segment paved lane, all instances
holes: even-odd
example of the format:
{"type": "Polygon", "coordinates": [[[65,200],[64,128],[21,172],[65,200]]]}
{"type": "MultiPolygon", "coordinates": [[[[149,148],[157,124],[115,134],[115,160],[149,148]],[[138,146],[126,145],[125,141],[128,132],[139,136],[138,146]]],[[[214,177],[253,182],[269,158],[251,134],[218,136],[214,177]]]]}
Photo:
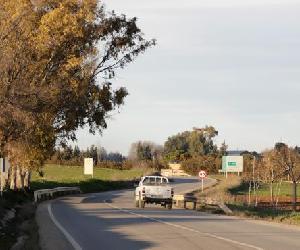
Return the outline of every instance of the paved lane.
{"type": "MultiPolygon", "coordinates": [[[[158,206],[149,205],[143,210],[133,208],[133,192],[126,190],[79,196],[65,197],[52,202],[51,211],[56,219],[76,242],[81,249],[126,249],[130,250],[141,249],[261,249],[300,249],[300,231],[293,229],[266,224],[262,224],[232,217],[213,215],[186,210],[176,209],[170,211],[158,206]]],[[[194,180],[183,179],[174,183],[176,192],[182,192],[184,188],[188,190],[199,183],[194,180]]],[[[44,249],[72,249],[71,245],[66,243],[62,244],[60,239],[52,238],[51,247],[44,245],[44,249]]],[[[42,236],[42,240],[46,238],[42,236]]]]}

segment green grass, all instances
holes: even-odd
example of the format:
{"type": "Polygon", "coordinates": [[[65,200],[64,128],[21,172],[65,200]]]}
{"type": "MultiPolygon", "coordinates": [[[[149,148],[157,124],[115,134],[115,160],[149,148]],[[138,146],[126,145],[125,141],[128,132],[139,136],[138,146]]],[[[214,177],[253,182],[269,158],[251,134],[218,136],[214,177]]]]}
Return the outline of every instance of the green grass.
{"type": "Polygon", "coordinates": [[[83,192],[97,192],[116,189],[125,188],[132,186],[132,180],[140,177],[150,171],[142,168],[136,168],[129,170],[121,170],[101,168],[94,168],[94,174],[93,178],[90,176],[85,176],[83,173],[83,167],[79,166],[68,166],[50,165],[46,165],[43,169],[44,173],[44,177],[40,177],[37,173],[33,173],[31,187],[33,190],[49,188],[53,188],[59,186],[79,186],[83,192]]]}
{"type": "Polygon", "coordinates": [[[242,217],[257,219],[271,221],[287,224],[296,225],[300,225],[300,212],[289,211],[281,210],[277,210],[269,208],[270,209],[262,209],[254,207],[250,207],[240,204],[227,204],[229,208],[233,211],[234,215],[242,217]]]}
{"type": "MultiPolygon", "coordinates": [[[[300,225],[300,212],[277,210],[273,208],[261,208],[250,206],[237,202],[235,202],[234,195],[248,195],[248,184],[242,182],[240,177],[234,176],[229,176],[227,180],[224,176],[216,175],[214,176],[209,176],[218,180],[218,184],[206,190],[205,190],[204,194],[199,193],[198,195],[201,196],[205,195],[205,196],[218,199],[224,201],[233,212],[234,215],[242,217],[271,221],[287,224],[300,225]]],[[[291,183],[282,183],[281,192],[281,196],[290,196],[291,192],[291,183]]],[[[268,185],[262,185],[258,194],[260,196],[269,196],[270,193],[268,185]]],[[[200,211],[204,211],[214,213],[220,212],[217,207],[204,206],[200,211]]],[[[298,197],[300,193],[300,183],[298,189],[298,197]]],[[[274,192],[276,189],[276,183],[274,186],[274,192]]]]}
{"type": "MultiPolygon", "coordinates": [[[[32,181],[40,181],[44,179],[49,181],[68,182],[76,182],[91,179],[91,176],[85,176],[83,173],[83,166],[69,166],[51,165],[47,165],[43,168],[44,172],[44,177],[39,177],[37,173],[35,172],[32,177],[32,181]]],[[[118,170],[114,169],[100,168],[94,168],[94,179],[109,180],[130,180],[134,178],[139,177],[145,172],[145,169],[118,170]]]]}
{"type": "MultiPolygon", "coordinates": [[[[229,192],[234,195],[247,195],[248,193],[248,189],[249,187],[247,183],[242,183],[241,185],[233,188],[229,189],[229,192]]],[[[292,189],[292,183],[284,182],[282,182],[280,190],[280,196],[284,196],[291,197],[292,189]]],[[[261,184],[257,192],[258,196],[270,196],[270,189],[269,185],[265,184],[262,185],[261,184]]],[[[277,194],[278,190],[277,187],[279,187],[276,182],[273,185],[273,190],[274,194],[277,194]]],[[[297,187],[297,196],[300,197],[300,184],[298,184],[297,187]]]]}

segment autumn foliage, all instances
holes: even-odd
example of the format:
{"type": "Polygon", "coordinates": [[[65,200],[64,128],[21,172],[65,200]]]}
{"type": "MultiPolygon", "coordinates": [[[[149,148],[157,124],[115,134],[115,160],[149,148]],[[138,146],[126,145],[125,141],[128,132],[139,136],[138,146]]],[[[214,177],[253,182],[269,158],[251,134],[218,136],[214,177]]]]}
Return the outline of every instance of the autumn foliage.
{"type": "Polygon", "coordinates": [[[122,68],[132,61],[137,56],[155,43],[144,39],[141,30],[137,27],[135,18],[129,19],[125,16],[107,12],[101,3],[95,0],[80,1],[76,0],[0,0],[0,106],[1,110],[0,123],[1,152],[8,157],[12,165],[10,176],[10,185],[12,189],[28,186],[31,169],[38,169],[52,153],[54,148],[58,143],[63,144],[76,138],[75,131],[79,128],[88,125],[92,134],[107,127],[106,121],[110,112],[122,105],[127,94],[127,90],[122,87],[115,90],[110,81],[114,76],[116,69],[122,68]]]}

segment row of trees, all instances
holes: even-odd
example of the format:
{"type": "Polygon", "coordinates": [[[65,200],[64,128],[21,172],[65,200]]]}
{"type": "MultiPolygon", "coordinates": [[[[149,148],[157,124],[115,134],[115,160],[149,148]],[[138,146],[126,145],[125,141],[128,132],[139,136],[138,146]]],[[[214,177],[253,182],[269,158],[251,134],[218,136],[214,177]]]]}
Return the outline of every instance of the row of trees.
{"type": "Polygon", "coordinates": [[[118,152],[110,152],[108,153],[105,148],[101,147],[97,147],[93,145],[85,150],[81,150],[77,145],[73,147],[69,146],[64,147],[66,148],[56,148],[54,153],[52,157],[47,161],[48,163],[61,164],[78,165],[82,165],[84,158],[93,158],[94,160],[94,164],[97,165],[101,162],[105,162],[109,161],[117,163],[122,163],[127,158],[118,152]]]}
{"type": "MultiPolygon", "coordinates": [[[[97,147],[93,145],[85,150],[81,150],[78,146],[73,147],[69,146],[62,148],[56,148],[54,153],[52,157],[46,161],[47,163],[54,164],[82,166],[85,158],[93,158],[95,166],[105,168],[117,169],[122,170],[126,170],[134,168],[147,168],[152,169],[159,170],[166,167],[158,158],[152,157],[145,157],[145,155],[140,154],[140,147],[134,147],[136,151],[132,151],[131,157],[126,157],[118,152],[107,152],[105,148],[101,146],[97,147]],[[133,155],[138,156],[140,157],[133,157],[133,155]]],[[[149,143],[153,146],[155,144],[149,143]]],[[[43,174],[42,170],[40,174],[43,174]]],[[[146,141],[144,144],[147,145],[146,141]]]]}
{"type": "Polygon", "coordinates": [[[153,167],[157,169],[167,168],[169,162],[178,162],[182,163],[184,169],[191,174],[195,174],[201,169],[205,169],[211,172],[217,172],[221,163],[221,157],[226,151],[227,147],[224,142],[219,149],[213,140],[218,133],[214,127],[208,126],[201,128],[195,128],[191,131],[186,131],[170,137],[166,141],[164,147],[155,143],[147,141],[140,141],[133,143],[132,142],[127,159],[119,153],[107,153],[103,147],[96,147],[93,145],[86,150],[80,150],[78,146],[73,147],[67,146],[64,148],[57,148],[54,154],[49,162],[53,163],[81,165],[85,157],[89,157],[93,158],[96,165],[105,162],[117,162],[121,163],[126,160],[136,163],[136,164],[146,166],[153,167]]]}
{"type": "Polygon", "coordinates": [[[173,136],[169,137],[165,143],[163,155],[165,160],[171,162],[179,162],[182,164],[182,168],[189,174],[195,175],[201,170],[206,170],[211,173],[216,173],[220,167],[221,163],[222,156],[226,153],[227,145],[223,143],[220,148],[215,144],[214,139],[218,134],[218,132],[213,126],[207,126],[203,128],[195,128],[191,131],[186,131],[173,136]]]}
{"type": "Polygon", "coordinates": [[[163,153],[164,151],[164,147],[155,143],[147,141],[137,141],[139,142],[132,143],[132,144],[129,151],[128,158],[128,159],[133,160],[141,161],[154,160],[162,160],[163,153]]]}
{"type": "Polygon", "coordinates": [[[191,131],[186,131],[169,137],[164,144],[164,146],[158,145],[152,142],[144,141],[140,141],[132,144],[129,152],[128,159],[138,161],[153,161],[157,167],[155,168],[167,168],[170,162],[182,163],[183,169],[188,173],[194,175],[198,173],[200,169],[205,169],[212,173],[216,173],[220,167],[222,155],[226,154],[227,146],[224,142],[219,149],[213,139],[218,135],[218,131],[213,126],[207,126],[203,128],[195,128],[191,131]]]}
{"type": "Polygon", "coordinates": [[[129,19],[124,15],[118,15],[113,12],[107,12],[102,1],[92,0],[79,1],[75,0],[0,0],[0,107],[1,111],[0,122],[0,150],[11,162],[9,177],[10,189],[21,189],[29,186],[30,176],[30,171],[40,169],[45,161],[53,154],[56,144],[65,145],[67,141],[76,139],[76,129],[88,126],[91,133],[100,132],[107,127],[106,121],[110,113],[124,103],[127,91],[124,87],[113,89],[111,80],[115,75],[116,70],[124,67],[147,49],[155,44],[155,40],[145,40],[143,34],[136,24],[136,18],[129,19]]]}
{"type": "Polygon", "coordinates": [[[257,205],[257,191],[261,184],[268,184],[270,189],[270,200],[271,204],[276,206],[278,202],[278,198],[282,182],[287,180],[291,181],[292,185],[293,208],[296,209],[297,201],[297,185],[300,180],[300,151],[298,147],[293,148],[283,143],[277,143],[273,149],[264,151],[260,154],[248,154],[244,160],[246,161],[243,178],[249,185],[249,203],[251,192],[254,196],[257,205]]]}
{"type": "Polygon", "coordinates": [[[218,150],[217,146],[214,143],[213,139],[218,135],[218,131],[214,127],[210,126],[206,126],[205,128],[194,128],[193,131],[186,131],[173,136],[169,137],[165,143],[164,148],[164,155],[167,160],[171,162],[179,162],[187,159],[194,158],[200,156],[213,154],[217,152],[218,150]]]}

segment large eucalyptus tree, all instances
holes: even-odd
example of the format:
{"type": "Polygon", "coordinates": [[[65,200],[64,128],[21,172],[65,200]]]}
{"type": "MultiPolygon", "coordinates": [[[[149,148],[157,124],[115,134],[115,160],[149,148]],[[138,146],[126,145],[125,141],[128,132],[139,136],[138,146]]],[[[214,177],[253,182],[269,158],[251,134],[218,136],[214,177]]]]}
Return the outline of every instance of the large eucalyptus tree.
{"type": "Polygon", "coordinates": [[[92,134],[107,127],[106,121],[111,111],[122,105],[127,94],[127,90],[123,87],[114,89],[111,83],[117,69],[124,67],[149,47],[155,44],[155,40],[145,40],[141,30],[137,27],[136,18],[129,19],[124,15],[118,15],[113,12],[108,13],[101,2],[94,0],[0,0],[0,111],[0,133],[1,149],[9,158],[12,164],[10,176],[11,189],[22,188],[28,185],[30,169],[40,168],[45,160],[51,155],[53,149],[56,144],[76,139],[75,133],[77,129],[88,125],[92,134]]]}

